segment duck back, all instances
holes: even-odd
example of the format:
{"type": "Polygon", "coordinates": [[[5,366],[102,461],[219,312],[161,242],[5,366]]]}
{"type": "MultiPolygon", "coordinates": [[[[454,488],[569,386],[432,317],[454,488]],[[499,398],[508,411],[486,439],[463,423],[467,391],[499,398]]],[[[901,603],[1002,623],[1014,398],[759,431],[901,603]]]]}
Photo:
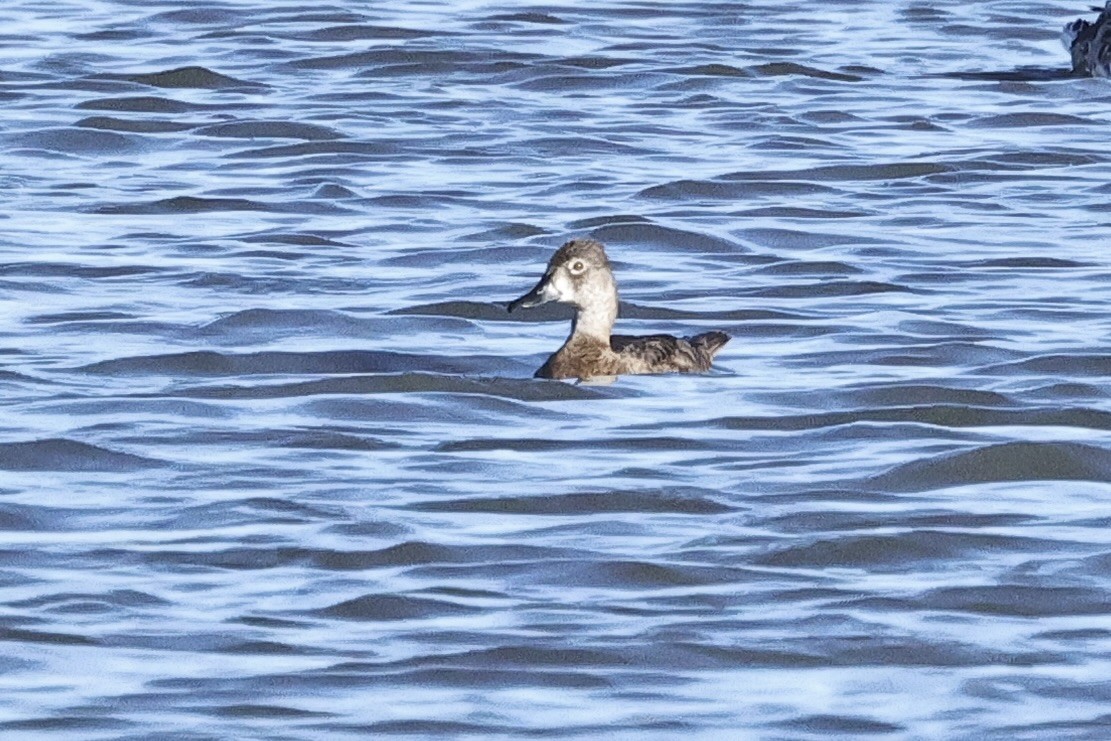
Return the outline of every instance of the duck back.
{"type": "Polygon", "coordinates": [[[610,340],[611,349],[620,356],[632,373],[688,372],[710,370],[714,355],[729,341],[729,336],[722,332],[713,331],[686,338],[679,338],[668,335],[629,336],[613,335],[610,340]]]}

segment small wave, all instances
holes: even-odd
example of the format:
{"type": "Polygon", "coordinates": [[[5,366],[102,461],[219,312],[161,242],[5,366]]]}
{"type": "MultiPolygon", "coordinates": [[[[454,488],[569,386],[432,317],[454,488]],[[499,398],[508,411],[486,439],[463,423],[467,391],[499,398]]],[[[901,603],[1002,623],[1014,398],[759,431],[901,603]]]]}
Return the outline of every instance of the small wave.
{"type": "Polygon", "coordinates": [[[225,705],[213,705],[206,708],[199,705],[194,707],[194,712],[207,713],[219,718],[238,719],[271,720],[288,719],[319,719],[334,717],[335,713],[325,711],[307,710],[283,705],[251,703],[241,703],[225,705]]]}
{"type": "Polygon", "coordinates": [[[91,266],[57,262],[28,262],[26,263],[12,263],[0,266],[0,275],[55,277],[63,278],[70,277],[78,277],[86,279],[97,279],[136,276],[144,276],[160,272],[160,268],[140,265],[91,266]]]}
{"type": "MultiPolygon", "coordinates": [[[[163,530],[205,530],[258,523],[331,523],[344,514],[336,508],[323,505],[308,505],[268,496],[257,496],[212,502],[176,509],[157,524],[163,530]]],[[[406,528],[389,523],[373,521],[356,523],[354,535],[366,538],[400,537],[407,532],[406,528]]],[[[220,559],[224,557],[239,564],[249,561],[249,557],[242,554],[254,550],[247,548],[233,548],[225,551],[208,552],[197,557],[207,559],[220,559]]],[[[312,553],[305,549],[280,548],[269,551],[281,550],[288,558],[289,563],[302,563],[313,558],[312,553]]],[[[268,439],[263,432],[257,439],[268,441],[279,436],[271,434],[268,439]]],[[[233,443],[233,436],[229,434],[224,441],[233,443]]],[[[165,554],[174,553],[169,551],[161,551],[165,554]]],[[[244,433],[250,440],[250,434],[244,433]]]]}
{"type": "Polygon", "coordinates": [[[45,517],[41,508],[22,505],[0,503],[0,531],[35,531],[43,528],[45,517]]]}
{"type": "Polygon", "coordinates": [[[985,370],[992,373],[1003,372],[1010,374],[1024,374],[1035,373],[1053,376],[1069,377],[1074,376],[1089,376],[1106,377],[1111,376],[1111,355],[1103,354],[1078,354],[1072,355],[1045,355],[991,367],[985,370]]]}
{"type": "MultiPolygon", "coordinates": [[[[474,63],[486,64],[492,61],[490,53],[465,50],[441,49],[419,49],[408,46],[402,47],[388,46],[375,50],[330,56],[304,58],[287,63],[294,69],[359,69],[403,66],[415,73],[431,74],[440,69],[446,70],[460,69],[474,63]]],[[[497,59],[504,61],[524,61],[538,59],[532,55],[503,53],[497,52],[497,59]]]]}
{"type": "Polygon", "coordinates": [[[1091,126],[1094,122],[1089,119],[1072,115],[1042,112],[1024,112],[1018,113],[1002,114],[982,117],[970,122],[970,126],[982,128],[1017,128],[1063,126],[1091,126]]]}
{"type": "Polygon", "coordinates": [[[748,251],[739,244],[727,239],[691,231],[662,226],[653,223],[636,222],[610,224],[598,227],[593,230],[591,236],[606,243],[625,244],[635,245],[637,251],[652,247],[658,247],[670,250],[681,250],[685,253],[735,253],[748,251]]]}
{"type": "Polygon", "coordinates": [[[689,588],[708,585],[717,586],[751,580],[751,572],[730,566],[708,566],[670,563],[665,565],[644,560],[617,560],[600,562],[592,559],[559,563],[557,569],[544,562],[529,572],[528,583],[563,585],[571,582],[582,588],[591,587],[618,590],[689,588]]]}
{"type": "Polygon", "coordinates": [[[811,261],[789,260],[772,264],[754,270],[753,274],[764,274],[774,276],[808,276],[815,277],[856,275],[863,272],[860,268],[840,262],[830,261],[811,261]]]}
{"type": "MultiPolygon", "coordinates": [[[[641,146],[611,141],[599,136],[564,137],[560,136],[544,136],[522,140],[514,145],[515,150],[524,152],[532,156],[549,157],[564,156],[573,152],[576,156],[599,155],[616,155],[637,156],[646,154],[648,150],[641,146]]],[[[543,80],[519,86],[530,90],[532,86],[544,89],[548,87],[542,83],[550,83],[553,78],[543,78],[543,80]]],[[[557,78],[566,84],[568,78],[557,78]]]]}
{"type": "MultiPolygon", "coordinates": [[[[223,155],[229,159],[269,159],[292,160],[314,156],[341,155],[354,158],[377,157],[398,153],[403,146],[401,142],[380,139],[375,141],[359,141],[339,140],[309,141],[302,143],[271,146],[240,150],[223,155]]],[[[419,207],[425,204],[418,199],[414,204],[419,207]]]]}
{"type": "Polygon", "coordinates": [[[339,603],[308,613],[323,617],[372,622],[393,621],[405,621],[471,614],[482,611],[478,608],[442,600],[394,594],[371,594],[339,603]]]}
{"type": "Polygon", "coordinates": [[[1055,401],[1064,399],[1084,402],[1108,396],[1109,392],[1106,386],[1098,386],[1093,384],[1070,382],[1052,383],[1029,392],[1033,397],[1053,400],[1055,401]]]}
{"type": "Polygon", "coordinates": [[[148,24],[172,24],[207,25],[230,24],[242,21],[238,10],[214,6],[209,7],[188,8],[157,13],[146,19],[148,24]]]}
{"type": "Polygon", "coordinates": [[[566,25],[568,21],[545,12],[535,11],[537,12],[523,12],[498,14],[486,17],[484,21],[495,22],[502,22],[536,24],[547,25],[566,25]]]}
{"type": "Polygon", "coordinates": [[[154,96],[134,96],[131,97],[107,98],[81,102],[76,105],[76,109],[95,110],[107,110],[125,112],[154,113],[182,113],[205,110],[213,106],[191,103],[154,96]]]}
{"type": "Polygon", "coordinates": [[[193,129],[197,124],[158,120],[127,120],[102,116],[95,116],[81,119],[74,124],[75,127],[117,132],[146,134],[173,133],[193,129]]]}
{"type": "Polygon", "coordinates": [[[778,228],[751,228],[741,231],[745,238],[762,246],[778,250],[818,249],[845,244],[860,244],[876,241],[871,239],[854,236],[814,231],[806,231],[778,228]]]}
{"type": "Polygon", "coordinates": [[[1107,162],[1109,157],[1098,153],[1074,151],[1070,149],[1039,149],[1034,151],[1002,152],[994,153],[984,157],[974,159],[962,164],[989,163],[1019,170],[1025,170],[1035,168],[1068,167],[1077,167],[1090,164],[1097,164],[1107,162]]]}
{"type": "Polygon", "coordinates": [[[969,263],[970,267],[1016,269],[1070,269],[1091,267],[1091,264],[1065,259],[1036,256],[1021,256],[1019,257],[1001,258],[980,260],[969,263]]]}
{"type": "Polygon", "coordinates": [[[643,224],[654,224],[652,220],[646,217],[634,214],[617,214],[597,217],[591,217],[574,221],[568,223],[568,229],[575,230],[593,229],[597,227],[616,225],[643,224]]]}
{"type": "Polygon", "coordinates": [[[0,370],[0,381],[15,384],[24,384],[51,385],[50,381],[14,371],[0,370]]]}
{"type": "Polygon", "coordinates": [[[725,77],[749,77],[753,74],[746,70],[730,65],[717,63],[712,63],[688,67],[670,68],[660,70],[666,73],[680,75],[685,77],[694,76],[725,77]]]}
{"type": "Polygon", "coordinates": [[[140,137],[125,135],[117,132],[75,127],[66,128],[48,129],[14,135],[7,138],[7,143],[11,146],[69,154],[88,155],[114,155],[129,154],[141,151],[148,146],[140,137]]]}
{"type": "Polygon", "coordinates": [[[852,82],[859,82],[865,79],[858,75],[833,72],[791,62],[774,62],[754,66],[748,69],[753,75],[766,77],[789,76],[802,76],[835,81],[852,82]]]}
{"type": "Polygon", "coordinates": [[[985,342],[991,339],[991,334],[985,329],[968,324],[949,321],[942,321],[931,319],[908,319],[898,323],[897,329],[918,338],[945,339],[959,339],[975,342],[985,342]]]}
{"type": "MultiPolygon", "coordinates": [[[[490,369],[499,359],[472,355],[453,357],[381,351],[330,351],[311,353],[272,351],[238,354],[209,351],[191,351],[180,353],[112,359],[83,366],[78,370],[93,374],[116,375],[157,375],[227,377],[261,375],[347,374],[400,373],[416,371],[439,373],[456,373],[479,372],[490,369]]],[[[410,379],[416,385],[433,380],[422,376],[410,379]]],[[[399,385],[405,382],[399,377],[393,377],[399,385]]],[[[384,384],[391,383],[390,379],[381,379],[384,384]]],[[[374,383],[369,377],[365,382],[374,383]]]]}
{"type": "Polygon", "coordinates": [[[623,512],[644,513],[662,513],[700,515],[724,514],[733,511],[731,507],[722,502],[717,492],[694,488],[677,487],[658,490],[610,491],[532,496],[500,497],[479,497],[412,504],[409,508],[424,511],[451,512],[480,512],[537,515],[582,515],[623,512]]]}
{"type": "Polygon", "coordinates": [[[210,198],[187,196],[179,196],[149,202],[107,205],[96,208],[96,213],[126,215],[147,215],[233,211],[285,211],[281,206],[273,206],[257,201],[240,198],[210,198]]]}
{"type": "Polygon", "coordinates": [[[153,35],[148,31],[135,28],[129,29],[115,29],[76,34],[72,37],[78,40],[85,41],[114,43],[121,42],[134,42],[143,39],[149,39],[153,35]]]}
{"type": "Polygon", "coordinates": [[[858,366],[865,365],[940,367],[973,367],[995,371],[990,366],[1013,359],[1021,355],[1018,351],[963,341],[946,341],[941,342],[881,348],[872,350],[831,351],[798,355],[784,361],[785,364],[813,367],[817,364],[827,367],[843,364],[858,366]]]}
{"type": "Polygon", "coordinates": [[[501,241],[515,241],[535,237],[549,235],[549,231],[534,224],[509,222],[492,228],[467,235],[467,239],[483,244],[501,241]]]}
{"type": "MultiPolygon", "coordinates": [[[[322,569],[337,571],[359,571],[375,568],[382,568],[430,566],[473,565],[476,571],[484,567],[500,568],[504,564],[512,562],[525,562],[542,563],[571,558],[584,558],[584,553],[575,550],[525,545],[480,545],[446,546],[420,541],[408,541],[381,549],[368,551],[351,551],[319,550],[312,555],[312,563],[322,569]]],[[[484,591],[485,596],[491,596],[490,591],[484,591]]]]}
{"type": "Polygon", "coordinates": [[[352,190],[343,186],[333,183],[326,183],[318,186],[312,193],[310,197],[314,199],[331,200],[344,200],[358,198],[358,194],[352,190]]]}
{"type": "Polygon", "coordinates": [[[926,592],[915,601],[917,608],[933,611],[963,612],[1001,616],[1032,618],[1066,617],[1082,615],[1105,615],[1111,613],[1111,605],[1104,590],[1095,588],[1064,586],[1001,584],[966,587],[945,587],[926,592]]]}
{"type": "MultiPolygon", "coordinates": [[[[432,269],[441,268],[446,265],[458,265],[470,267],[481,265],[502,266],[516,262],[539,263],[550,255],[550,251],[535,248],[507,245],[484,245],[478,248],[452,250],[446,255],[442,249],[423,250],[418,249],[382,259],[383,264],[393,266],[415,267],[432,269]]],[[[442,198],[451,198],[451,194],[441,194],[442,198]]]]}
{"type": "Polygon", "coordinates": [[[317,333],[330,332],[339,336],[349,337],[372,336],[374,332],[368,322],[338,311],[289,309],[289,310],[255,308],[243,310],[217,319],[198,328],[197,335],[204,336],[223,335],[238,337],[248,333],[262,332],[275,334],[311,330],[317,333]]]}
{"type": "Polygon", "coordinates": [[[644,198],[654,199],[687,200],[697,198],[732,201],[754,198],[758,196],[773,196],[783,198],[801,195],[818,195],[824,193],[834,195],[838,192],[831,187],[812,182],[782,180],[760,181],[728,182],[720,180],[697,180],[683,179],[641,189],[637,195],[644,198]]]}
{"type": "MultiPolygon", "coordinates": [[[[506,398],[521,401],[547,401],[608,398],[616,393],[559,382],[544,382],[531,379],[462,377],[453,373],[406,372],[401,373],[333,378],[285,384],[204,386],[178,389],[176,395],[190,398],[207,399],[253,399],[342,395],[362,396],[392,394],[437,393],[468,394],[506,398]]],[[[443,412],[431,412],[434,416],[443,412]]]]}
{"type": "Polygon", "coordinates": [[[111,311],[75,311],[56,314],[45,314],[28,317],[24,321],[29,324],[63,324],[75,322],[86,323],[101,321],[111,321],[130,320],[135,318],[133,314],[111,311]]]}
{"type": "Polygon", "coordinates": [[[913,289],[908,286],[878,281],[827,280],[817,283],[810,283],[799,285],[786,285],[769,287],[753,291],[748,295],[764,298],[802,298],[858,296],[885,293],[920,293],[920,289],[913,289]]]}
{"type": "Polygon", "coordinates": [[[488,438],[461,440],[440,444],[434,449],[438,452],[457,453],[505,450],[520,452],[539,451],[567,451],[580,450],[593,444],[604,445],[608,448],[634,451],[661,450],[668,451],[681,450],[689,452],[719,449],[719,444],[684,438],[667,436],[619,437],[614,436],[602,441],[593,441],[581,439],[567,440],[540,439],[531,437],[526,439],[508,438],[488,438]]]}
{"type": "Polygon", "coordinates": [[[311,124],[282,121],[237,121],[229,123],[215,124],[198,128],[193,132],[197,135],[219,138],[274,138],[297,139],[309,141],[330,140],[342,138],[342,134],[334,129],[328,127],[311,124]]]}
{"type": "MultiPolygon", "coordinates": [[[[984,402],[998,404],[1006,403],[985,392],[966,392],[970,400],[960,403],[961,394],[955,393],[948,397],[953,403],[935,403],[889,408],[865,408],[848,411],[766,417],[726,417],[689,424],[700,426],[711,425],[740,430],[809,431],[866,423],[896,423],[928,425],[952,429],[986,427],[1032,426],[1085,428],[1095,430],[1111,430],[1111,412],[1086,409],[999,409],[973,405],[984,402]]],[[[912,387],[903,401],[914,404],[916,394],[921,397],[917,401],[946,398],[946,393],[934,394],[927,390],[917,392],[912,387]]],[[[893,391],[875,402],[898,400],[898,390],[893,391]]],[[[656,425],[645,425],[651,430],[656,425]]],[[[862,401],[868,402],[866,393],[862,401]]]]}
{"type": "Polygon", "coordinates": [[[1020,553],[1059,549],[1059,542],[977,533],[957,533],[932,530],[920,530],[886,535],[850,535],[840,534],[835,538],[798,545],[790,545],[759,556],[755,561],[761,565],[790,568],[865,568],[871,570],[891,570],[904,573],[912,563],[918,569],[940,570],[950,568],[949,562],[979,555],[985,552],[998,553],[1009,552],[1020,553]]]}
{"type": "Polygon", "coordinates": [[[313,30],[302,34],[292,34],[292,38],[321,42],[330,42],[334,41],[345,42],[369,40],[398,39],[414,39],[445,36],[450,34],[440,31],[436,32],[396,26],[358,25],[348,25],[330,26],[313,30]]]}
{"type": "MultiPolygon", "coordinates": [[[[795,152],[828,150],[835,152],[836,148],[829,141],[820,138],[804,136],[793,136],[781,134],[765,134],[754,141],[753,148],[758,150],[795,152]]],[[[754,178],[755,182],[761,182],[758,178],[754,178]]]]}
{"type": "Polygon", "coordinates": [[[642,60],[634,58],[622,58],[605,55],[584,55],[582,56],[563,57],[556,60],[556,66],[571,67],[579,69],[602,70],[633,64],[641,64],[642,60]]]}
{"type": "Polygon", "coordinates": [[[1111,479],[1111,450],[1078,443],[1044,443],[1015,442],[987,446],[968,451],[949,453],[901,465],[867,481],[875,489],[895,491],[923,491],[979,483],[1026,481],[1082,481],[1105,482],[1111,479]]]}
{"type": "Polygon", "coordinates": [[[272,448],[282,448],[325,451],[371,451],[397,448],[395,444],[385,443],[375,438],[326,430],[299,430],[277,429],[275,430],[218,432],[220,431],[201,431],[175,437],[179,442],[190,446],[205,445],[221,446],[234,445],[260,445],[272,448]]]}
{"type": "Polygon", "coordinates": [[[260,88],[265,86],[258,83],[241,80],[221,74],[200,66],[188,66],[169,70],[150,73],[134,74],[110,74],[98,75],[97,79],[110,79],[126,81],[161,88],[186,88],[215,90],[237,88],[260,88]]]}
{"type": "Polygon", "coordinates": [[[954,72],[930,76],[934,77],[972,81],[1003,82],[1042,82],[1075,79],[1071,71],[1064,68],[1052,68],[1028,66],[1007,70],[954,72]]]}
{"type": "Polygon", "coordinates": [[[907,731],[904,726],[857,715],[829,714],[811,715],[771,724],[775,727],[794,732],[799,732],[820,737],[855,737],[867,735],[883,735],[900,733],[907,731]]]}
{"type": "Polygon", "coordinates": [[[351,248],[351,244],[332,238],[322,236],[318,234],[303,232],[264,232],[243,237],[242,242],[249,243],[280,244],[299,246],[314,246],[342,248],[346,249],[351,248]]]}
{"type": "Polygon", "coordinates": [[[366,383],[368,391],[377,383],[382,389],[448,391],[465,387],[477,389],[483,385],[525,383],[538,387],[544,383],[525,379],[461,378],[462,373],[479,373],[519,368],[519,361],[498,356],[455,356],[367,350],[339,350],[316,352],[269,351],[248,353],[225,353],[211,350],[194,351],[103,360],[76,369],[82,372],[109,375],[192,375],[196,377],[230,378],[254,375],[336,375],[392,373],[397,375],[351,379],[352,383],[366,383]]]}
{"type": "MultiPolygon", "coordinates": [[[[73,633],[64,633],[5,627],[0,627],[0,641],[7,642],[23,642],[70,646],[93,646],[100,645],[99,641],[89,637],[73,633]]],[[[17,727],[18,722],[0,723],[0,728],[9,727],[17,727]]],[[[76,719],[88,721],[92,719],[76,719]]]]}
{"type": "Polygon", "coordinates": [[[861,182],[915,179],[952,171],[954,166],[947,163],[923,162],[887,162],[870,165],[834,165],[800,169],[780,170],[737,171],[724,176],[720,180],[731,182],[782,180],[814,182],[861,182]]]}
{"type": "Polygon", "coordinates": [[[128,472],[158,467],[164,464],[155,460],[131,454],[113,451],[93,445],[63,438],[57,438],[23,442],[0,443],[0,470],[20,471],[128,472]]]}
{"type": "Polygon", "coordinates": [[[884,405],[896,405],[902,407],[912,405],[916,407],[933,406],[959,406],[973,408],[1012,406],[1015,402],[1009,397],[998,392],[923,384],[897,384],[883,387],[872,386],[855,389],[848,389],[845,401],[859,407],[874,407],[884,405]]]}
{"type": "MultiPolygon", "coordinates": [[[[790,511],[761,518],[757,521],[759,525],[784,533],[833,537],[840,533],[885,531],[892,532],[896,529],[903,532],[910,528],[951,533],[956,529],[977,531],[989,528],[1011,528],[1034,523],[1041,519],[1031,514],[975,514],[953,509],[930,509],[913,511],[881,509],[835,513],[824,509],[808,509],[797,505],[790,511]]],[[[1036,538],[1023,539],[1036,546],[1044,541],[1036,538]]],[[[806,500],[795,500],[800,506],[805,501],[813,502],[813,494],[806,500]]]]}
{"type": "Polygon", "coordinates": [[[868,211],[858,210],[840,210],[809,208],[790,206],[770,206],[745,210],[737,213],[737,215],[749,218],[771,218],[791,220],[796,219],[845,219],[862,218],[870,215],[868,211]]]}
{"type": "Polygon", "coordinates": [[[169,605],[169,601],[145,592],[128,589],[114,589],[103,593],[89,592],[62,592],[7,603],[11,606],[25,608],[44,608],[72,612],[78,607],[83,611],[91,611],[95,609],[123,607],[127,608],[160,606],[169,605]]]}

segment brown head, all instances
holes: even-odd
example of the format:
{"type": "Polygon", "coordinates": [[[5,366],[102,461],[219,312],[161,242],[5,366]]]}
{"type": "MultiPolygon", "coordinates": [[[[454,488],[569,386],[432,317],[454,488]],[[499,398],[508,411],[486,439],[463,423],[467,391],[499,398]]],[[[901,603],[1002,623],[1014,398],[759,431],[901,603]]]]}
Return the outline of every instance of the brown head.
{"type": "Polygon", "coordinates": [[[610,264],[602,244],[592,239],[574,239],[563,245],[551,258],[544,274],[531,291],[509,303],[507,308],[511,312],[517,308],[528,308],[552,301],[572,304],[577,308],[575,331],[600,336],[608,342],[610,330],[617,315],[618,293],[610,264]]]}

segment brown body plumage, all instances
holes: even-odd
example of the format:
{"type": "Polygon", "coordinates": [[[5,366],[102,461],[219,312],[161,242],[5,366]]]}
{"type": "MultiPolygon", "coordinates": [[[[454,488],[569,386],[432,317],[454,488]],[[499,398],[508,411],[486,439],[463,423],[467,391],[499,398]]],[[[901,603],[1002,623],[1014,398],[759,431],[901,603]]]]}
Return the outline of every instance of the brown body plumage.
{"type": "Polygon", "coordinates": [[[534,306],[551,301],[570,303],[576,307],[570,335],[562,347],[548,359],[534,376],[542,378],[574,378],[587,379],[626,374],[647,374],[677,372],[702,372],[710,369],[714,356],[730,338],[723,332],[708,332],[688,338],[679,338],[667,335],[632,336],[610,335],[618,312],[618,293],[610,264],[601,243],[588,239],[577,239],[564,244],[551,259],[544,275],[532,290],[509,304],[508,309],[534,306]]]}

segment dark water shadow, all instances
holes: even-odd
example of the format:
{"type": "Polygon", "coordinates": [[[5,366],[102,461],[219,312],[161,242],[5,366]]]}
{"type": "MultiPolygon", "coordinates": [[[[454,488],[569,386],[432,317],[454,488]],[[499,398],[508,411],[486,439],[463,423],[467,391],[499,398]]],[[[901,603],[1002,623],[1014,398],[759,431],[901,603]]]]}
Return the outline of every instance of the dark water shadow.
{"type": "Polygon", "coordinates": [[[1010,82],[1049,82],[1083,78],[1066,68],[1030,66],[1023,66],[1009,70],[997,70],[973,72],[952,72],[924,75],[923,78],[951,79],[975,81],[1010,82]]]}

